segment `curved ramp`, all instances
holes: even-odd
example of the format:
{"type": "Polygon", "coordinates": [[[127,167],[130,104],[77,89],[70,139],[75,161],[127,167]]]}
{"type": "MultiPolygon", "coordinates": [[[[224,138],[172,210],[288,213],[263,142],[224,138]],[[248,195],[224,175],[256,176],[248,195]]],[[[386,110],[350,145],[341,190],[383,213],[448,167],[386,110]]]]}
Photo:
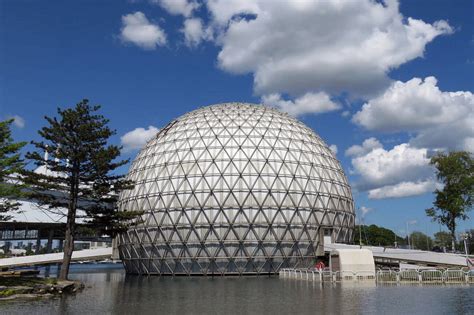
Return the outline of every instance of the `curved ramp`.
{"type": "MultiPolygon", "coordinates": [[[[466,256],[457,254],[432,252],[428,251],[404,249],[392,248],[387,248],[375,246],[362,246],[362,248],[372,251],[374,259],[379,260],[384,260],[396,262],[401,262],[419,264],[437,265],[451,267],[466,267],[467,263],[466,256]]],[[[351,245],[336,243],[331,244],[325,244],[325,251],[329,251],[340,249],[358,249],[361,247],[357,245],[351,245]]]]}

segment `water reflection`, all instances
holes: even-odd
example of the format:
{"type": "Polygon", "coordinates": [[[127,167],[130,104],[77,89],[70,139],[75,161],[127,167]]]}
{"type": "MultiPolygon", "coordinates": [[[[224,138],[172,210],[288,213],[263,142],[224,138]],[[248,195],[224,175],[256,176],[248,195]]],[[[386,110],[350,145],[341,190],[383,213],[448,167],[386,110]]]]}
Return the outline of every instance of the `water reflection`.
{"type": "Polygon", "coordinates": [[[293,314],[312,314],[316,313],[337,314],[343,313],[358,314],[426,313],[437,314],[467,314],[474,309],[474,287],[464,286],[377,286],[373,283],[364,282],[333,284],[291,279],[280,279],[276,277],[220,278],[183,278],[126,276],[121,270],[89,267],[75,268],[72,277],[85,281],[87,288],[77,295],[32,302],[18,302],[0,304],[0,313],[5,314],[142,314],[293,314]]]}

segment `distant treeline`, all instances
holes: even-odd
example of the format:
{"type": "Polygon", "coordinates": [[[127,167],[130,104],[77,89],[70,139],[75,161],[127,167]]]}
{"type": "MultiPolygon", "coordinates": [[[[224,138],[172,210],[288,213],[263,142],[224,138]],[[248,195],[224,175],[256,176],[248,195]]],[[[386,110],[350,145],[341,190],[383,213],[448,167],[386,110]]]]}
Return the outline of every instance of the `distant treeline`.
{"type": "MultiPolygon", "coordinates": [[[[354,232],[354,244],[358,244],[374,246],[394,247],[396,242],[398,247],[404,246],[402,247],[408,246],[408,241],[407,237],[401,237],[391,230],[386,228],[375,225],[356,225],[354,232]]],[[[451,246],[451,236],[449,232],[442,231],[435,233],[433,238],[419,231],[415,231],[410,234],[409,240],[410,248],[424,250],[442,250],[451,246]]],[[[472,238],[468,240],[469,253],[474,253],[474,241],[472,238]]],[[[463,242],[459,242],[457,246],[457,250],[464,252],[464,246],[463,242]]],[[[474,229],[471,229],[469,234],[474,235],[474,229]]]]}

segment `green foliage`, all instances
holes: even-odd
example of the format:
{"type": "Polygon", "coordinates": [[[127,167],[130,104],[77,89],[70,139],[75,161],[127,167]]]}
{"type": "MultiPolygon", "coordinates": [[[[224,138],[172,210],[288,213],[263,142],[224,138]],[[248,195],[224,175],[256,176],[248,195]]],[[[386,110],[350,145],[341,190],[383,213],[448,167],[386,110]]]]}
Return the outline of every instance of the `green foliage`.
{"type": "Polygon", "coordinates": [[[443,231],[439,231],[441,232],[436,232],[434,235],[434,244],[437,246],[441,248],[450,246],[452,242],[452,237],[451,233],[443,231]]]}
{"type": "Polygon", "coordinates": [[[467,241],[468,243],[467,242],[468,247],[468,251],[471,255],[474,254],[474,229],[470,229],[468,232],[470,236],[467,241]]]}
{"type": "Polygon", "coordinates": [[[436,197],[433,203],[434,207],[426,210],[426,214],[434,220],[446,226],[451,233],[453,251],[455,246],[456,232],[456,219],[465,220],[469,218],[467,214],[472,208],[474,199],[474,161],[469,153],[461,151],[459,152],[439,153],[431,159],[431,164],[436,166],[437,170],[437,178],[445,185],[442,190],[437,189],[435,192],[436,197]]]}
{"type": "MultiPolygon", "coordinates": [[[[47,207],[52,211],[62,208],[68,209],[64,247],[65,256],[72,254],[73,242],[76,231],[76,218],[81,217],[93,228],[102,233],[113,236],[124,229],[127,224],[124,220],[129,220],[141,213],[130,212],[125,215],[118,212],[115,205],[120,191],[131,188],[133,183],[125,180],[122,175],[115,175],[113,171],[129,162],[124,160],[116,161],[120,154],[120,147],[108,144],[108,139],[116,133],[107,126],[109,121],[97,113],[101,106],[90,106],[88,100],[83,100],[73,108],[63,110],[58,108],[58,117],[45,117],[49,125],[38,131],[44,141],[33,142],[38,151],[27,153],[27,158],[33,161],[38,167],[42,167],[43,172],[25,171],[25,182],[31,186],[32,195],[40,205],[47,207]],[[46,160],[42,157],[42,152],[47,152],[51,158],[46,160]],[[78,208],[84,212],[78,213],[78,208]]],[[[63,264],[68,272],[69,264],[66,260],[63,264]]],[[[66,277],[61,270],[61,278],[66,277]]]]}
{"type": "MultiPolygon", "coordinates": [[[[103,233],[114,235],[122,225],[122,214],[116,214],[115,204],[120,190],[132,188],[132,183],[124,180],[122,175],[111,174],[114,170],[126,164],[128,160],[115,161],[120,155],[120,147],[107,144],[108,140],[116,132],[107,126],[109,121],[101,115],[95,114],[101,107],[97,105],[93,106],[89,105],[88,100],[83,100],[73,108],[64,110],[58,109],[58,118],[44,117],[50,125],[41,129],[39,133],[45,141],[37,142],[31,142],[40,150],[33,152],[28,152],[26,157],[35,162],[35,166],[42,166],[48,171],[41,173],[30,171],[26,172],[27,176],[25,181],[32,186],[33,195],[41,204],[53,209],[62,207],[74,211],[78,208],[85,211],[85,215],[81,216],[93,227],[101,229],[103,233]],[[42,151],[48,152],[50,158],[46,161],[43,157],[42,151]]],[[[127,219],[133,217],[133,213],[129,213],[127,219]]]]}
{"type": "Polygon", "coordinates": [[[410,242],[411,246],[413,249],[426,250],[431,250],[433,246],[433,240],[427,235],[423,233],[418,231],[415,231],[410,234],[410,242]]]}
{"type": "Polygon", "coordinates": [[[55,278],[30,277],[6,276],[3,276],[1,279],[1,284],[2,286],[11,287],[15,287],[22,286],[20,287],[28,286],[32,286],[44,284],[57,284],[57,279],[55,278]]]}
{"type": "Polygon", "coordinates": [[[359,245],[359,236],[361,233],[362,239],[362,245],[385,246],[394,246],[395,240],[398,245],[402,245],[406,243],[405,239],[395,234],[392,230],[374,225],[367,226],[365,225],[360,226],[356,224],[354,231],[354,243],[359,245]]]}
{"type": "Polygon", "coordinates": [[[5,289],[0,291],[0,297],[2,297],[2,298],[10,296],[16,293],[16,291],[12,289],[5,289]]]}
{"type": "Polygon", "coordinates": [[[0,122],[0,221],[8,221],[12,216],[7,214],[9,212],[18,210],[19,203],[15,201],[17,199],[22,196],[22,189],[23,185],[18,184],[13,181],[8,179],[11,175],[22,173],[24,167],[24,163],[20,156],[19,150],[27,143],[23,142],[15,143],[12,138],[10,127],[14,119],[12,119],[0,122]]]}

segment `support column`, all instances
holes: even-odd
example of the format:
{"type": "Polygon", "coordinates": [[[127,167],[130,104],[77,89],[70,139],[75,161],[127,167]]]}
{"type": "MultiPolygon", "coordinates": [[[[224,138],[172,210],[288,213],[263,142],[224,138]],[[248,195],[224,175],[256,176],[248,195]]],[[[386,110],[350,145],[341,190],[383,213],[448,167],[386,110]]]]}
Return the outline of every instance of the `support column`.
{"type": "MultiPolygon", "coordinates": [[[[59,241],[59,245],[58,246],[59,252],[63,252],[63,247],[64,239],[60,239],[59,241]]],[[[57,277],[59,277],[60,271],[62,264],[63,263],[58,263],[57,266],[57,277]]]]}
{"type": "Polygon", "coordinates": [[[38,228],[37,233],[36,246],[35,253],[36,255],[39,254],[40,249],[41,245],[40,231],[38,228]]]}
{"type": "MultiPolygon", "coordinates": [[[[51,253],[52,249],[52,245],[54,233],[54,229],[52,227],[49,231],[47,244],[46,247],[46,253],[51,253]]],[[[47,265],[45,268],[45,277],[49,277],[50,273],[50,269],[51,265],[47,265]]]]}
{"type": "Polygon", "coordinates": [[[52,245],[54,233],[54,229],[50,229],[49,232],[47,246],[46,252],[49,253],[51,253],[52,249],[52,245]]]}

